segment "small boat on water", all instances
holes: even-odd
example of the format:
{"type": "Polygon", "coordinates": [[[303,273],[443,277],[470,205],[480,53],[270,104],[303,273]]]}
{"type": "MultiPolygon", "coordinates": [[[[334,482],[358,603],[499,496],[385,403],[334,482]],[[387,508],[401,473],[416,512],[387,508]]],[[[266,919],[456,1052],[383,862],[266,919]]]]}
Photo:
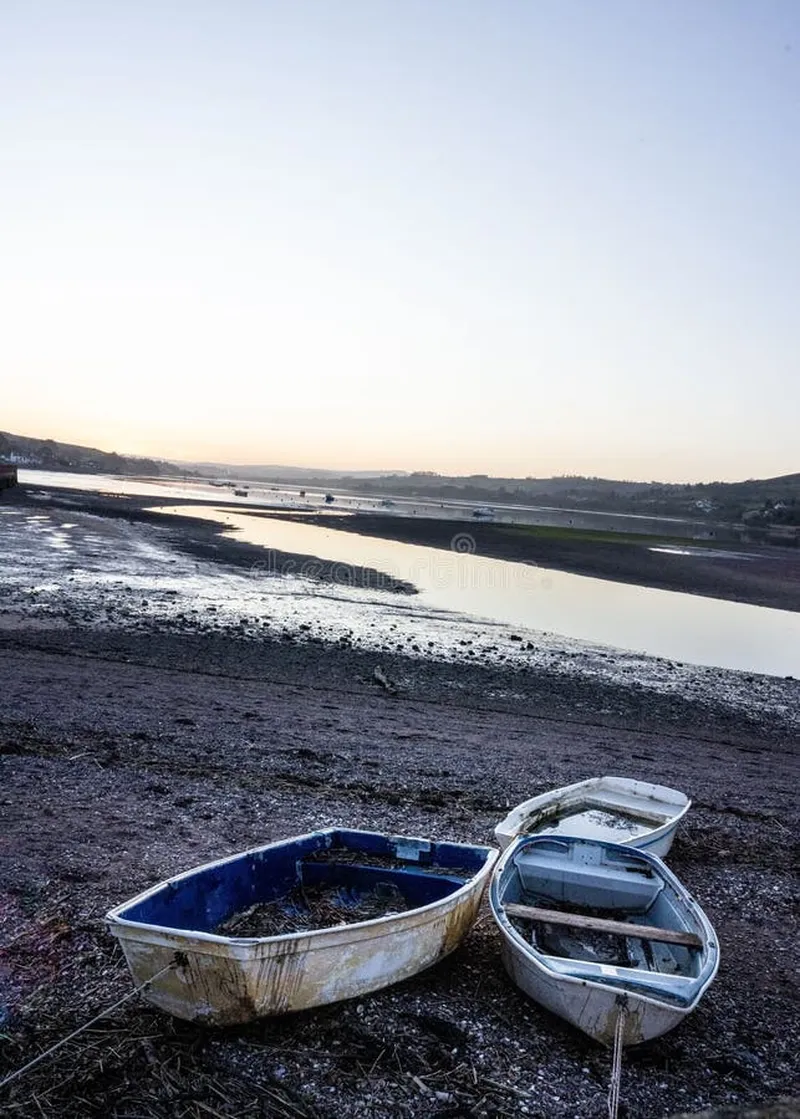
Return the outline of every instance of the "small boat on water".
{"type": "Polygon", "coordinates": [[[416,974],[456,949],[473,922],[497,855],[494,848],[337,828],[318,831],[262,846],[188,871],[164,882],[111,910],[105,918],[112,934],[118,937],[135,981],[150,1002],[177,1017],[214,1025],[228,1025],[359,996],[416,974]]]}
{"type": "Polygon", "coordinates": [[[503,961],[511,978],[527,995],[604,1045],[613,1045],[618,1027],[621,1045],[635,1045],[666,1033],[693,1011],[716,974],[718,963],[717,937],[701,908],[659,858],[630,847],[588,839],[544,836],[521,837],[503,854],[493,876],[490,894],[491,911],[500,930],[503,961]]]}
{"type": "Polygon", "coordinates": [[[518,836],[536,834],[571,835],[625,844],[664,858],[671,846],[678,826],[692,803],[683,793],[668,787],[628,778],[603,776],[592,778],[542,794],[517,805],[495,829],[495,837],[503,850],[518,836]]]}

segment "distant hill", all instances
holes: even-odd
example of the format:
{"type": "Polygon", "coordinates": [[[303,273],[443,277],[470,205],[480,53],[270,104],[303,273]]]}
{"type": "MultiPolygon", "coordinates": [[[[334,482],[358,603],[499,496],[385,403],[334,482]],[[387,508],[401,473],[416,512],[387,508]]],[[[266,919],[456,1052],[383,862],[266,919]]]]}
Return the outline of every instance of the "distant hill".
{"type": "Polygon", "coordinates": [[[0,462],[9,462],[22,467],[47,470],[155,476],[166,473],[175,473],[175,468],[169,464],[150,459],[127,456],[92,448],[29,437],[0,431],[0,462]]]}
{"type": "Polygon", "coordinates": [[[408,497],[431,501],[459,500],[481,506],[506,505],[538,505],[647,516],[676,517],[720,523],[745,523],[754,529],[800,525],[800,472],[768,479],[752,479],[733,483],[717,482],[685,484],[629,481],[566,475],[547,478],[501,478],[485,475],[449,476],[427,471],[408,472],[342,471],[284,466],[173,462],[120,455],[91,448],[0,432],[0,460],[39,469],[155,476],[170,475],[221,477],[337,489],[383,497],[408,497]]]}
{"type": "MultiPolygon", "coordinates": [[[[288,482],[307,482],[311,479],[318,481],[344,478],[351,479],[375,479],[383,477],[390,472],[377,470],[359,471],[345,471],[322,468],[314,468],[274,465],[238,465],[214,462],[203,462],[183,461],[177,464],[194,473],[213,478],[228,477],[243,480],[271,482],[281,481],[288,482]]],[[[391,472],[391,477],[407,477],[408,471],[391,472]]]]}
{"type": "MultiPolygon", "coordinates": [[[[305,471],[276,467],[272,468],[252,468],[262,480],[295,484],[299,481],[309,487],[336,488],[385,497],[409,497],[429,501],[463,501],[481,506],[524,505],[564,507],[622,514],[687,518],[712,522],[739,523],[743,521],[753,526],[777,524],[800,525],[800,474],[731,483],[718,482],[686,484],[630,481],[574,476],[560,476],[548,478],[500,478],[484,475],[448,476],[425,472],[360,475],[327,471],[305,471]]],[[[229,468],[239,477],[245,477],[241,467],[229,468]]]]}

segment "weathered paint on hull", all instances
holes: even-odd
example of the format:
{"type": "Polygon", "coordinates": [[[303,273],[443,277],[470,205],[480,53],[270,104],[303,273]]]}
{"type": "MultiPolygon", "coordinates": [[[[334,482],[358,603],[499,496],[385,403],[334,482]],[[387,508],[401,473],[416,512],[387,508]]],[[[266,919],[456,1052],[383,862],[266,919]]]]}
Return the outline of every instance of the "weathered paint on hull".
{"type": "Polygon", "coordinates": [[[147,989],[144,996],[155,1005],[177,1017],[213,1025],[228,1025],[357,997],[409,977],[437,962],[456,948],[475,920],[486,878],[461,898],[436,907],[435,913],[404,914],[399,918],[386,918],[364,925],[256,942],[232,941],[228,944],[191,946],[184,937],[140,933],[135,939],[120,935],[122,948],[135,981],[139,986],[174,961],[176,951],[185,963],[166,972],[147,989]]]}
{"type": "Polygon", "coordinates": [[[151,1003],[179,1018],[217,1026],[245,1023],[261,1017],[295,1011],[356,997],[410,977],[455,950],[473,923],[498,852],[486,847],[484,865],[466,883],[442,899],[405,912],[358,923],[307,932],[258,939],[230,938],[137,924],[109,914],[110,931],[118,938],[137,987],[158,976],[142,993],[151,1003]]]}
{"type": "MultiPolygon", "coordinates": [[[[716,975],[719,959],[716,936],[703,911],[668,868],[648,851],[634,851],[628,846],[583,839],[542,836],[523,837],[504,853],[494,873],[490,898],[492,913],[501,935],[501,956],[509,976],[527,995],[602,1044],[612,1047],[620,1006],[625,1005],[623,1045],[628,1046],[651,1040],[674,1028],[693,1011],[716,975]],[[506,888],[511,888],[520,853],[538,848],[588,849],[621,853],[633,869],[650,867],[670,902],[672,927],[693,932],[703,944],[696,973],[669,975],[592,962],[579,957],[550,957],[521,936],[511,923],[505,910],[506,888]],[[588,977],[591,972],[603,979],[588,977]]],[[[615,893],[620,906],[624,888],[618,882],[608,886],[609,902],[615,893]]],[[[588,879],[572,889],[586,897],[588,879]]],[[[552,882],[558,898],[559,878],[554,867],[552,882]]],[[[564,901],[575,903],[575,898],[564,893],[564,901]]]]}

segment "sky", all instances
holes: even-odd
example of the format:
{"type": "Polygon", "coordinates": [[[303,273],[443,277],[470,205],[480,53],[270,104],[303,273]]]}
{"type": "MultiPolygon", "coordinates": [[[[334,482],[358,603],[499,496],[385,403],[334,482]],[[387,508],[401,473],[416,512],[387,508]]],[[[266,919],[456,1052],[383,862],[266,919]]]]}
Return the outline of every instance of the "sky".
{"type": "Polygon", "coordinates": [[[800,5],[794,0],[388,0],[135,0],[128,3],[8,0],[0,6],[0,429],[159,457],[360,469],[415,469],[510,476],[569,474],[684,481],[762,477],[800,470],[800,5]]]}

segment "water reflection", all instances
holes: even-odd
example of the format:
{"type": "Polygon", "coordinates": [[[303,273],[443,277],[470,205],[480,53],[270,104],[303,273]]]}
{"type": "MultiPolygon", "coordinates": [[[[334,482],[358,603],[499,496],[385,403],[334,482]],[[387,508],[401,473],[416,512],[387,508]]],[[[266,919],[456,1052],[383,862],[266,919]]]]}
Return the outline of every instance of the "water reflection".
{"type": "Polygon", "coordinates": [[[264,560],[254,568],[253,575],[303,574],[295,567],[290,573],[281,569],[285,562],[278,552],[318,557],[341,565],[342,584],[358,585],[357,567],[371,567],[392,577],[413,583],[420,592],[416,601],[424,608],[460,613],[529,630],[543,631],[690,663],[740,669],[776,675],[800,674],[800,614],[574,575],[545,568],[472,555],[455,538],[453,552],[396,542],[260,516],[248,516],[230,508],[182,507],[162,510],[176,515],[205,517],[222,523],[235,537],[264,547],[264,560]]]}

